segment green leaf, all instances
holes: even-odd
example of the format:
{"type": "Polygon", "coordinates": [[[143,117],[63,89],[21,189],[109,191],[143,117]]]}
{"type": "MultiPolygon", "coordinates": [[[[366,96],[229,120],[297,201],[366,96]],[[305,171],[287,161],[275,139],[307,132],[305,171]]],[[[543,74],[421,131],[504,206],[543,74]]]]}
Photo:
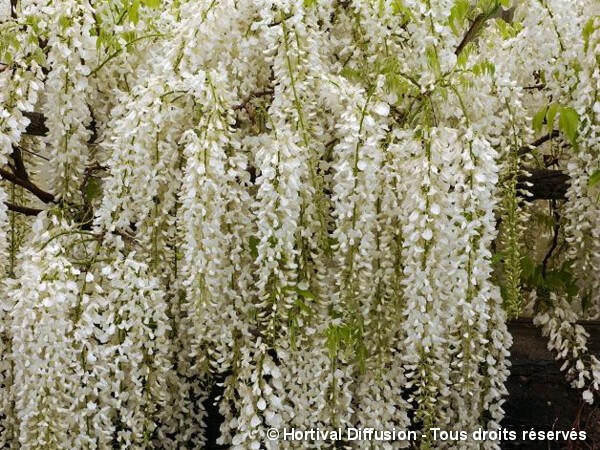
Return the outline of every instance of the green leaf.
{"type": "Polygon", "coordinates": [[[356,349],[356,359],[358,362],[359,369],[360,373],[364,373],[366,368],[367,350],[364,344],[360,343],[359,344],[356,349]]]}
{"type": "Polygon", "coordinates": [[[96,50],[99,51],[102,47],[104,43],[104,39],[101,34],[100,36],[97,37],[96,42],[96,50]]]}
{"type": "Polygon", "coordinates": [[[426,50],[426,54],[429,65],[436,75],[437,76],[439,77],[441,73],[441,67],[435,47],[431,46],[428,46],[426,50]]]}
{"type": "Polygon", "coordinates": [[[299,295],[307,299],[312,300],[316,300],[316,296],[311,292],[307,290],[303,290],[299,289],[297,291],[299,295]]]}
{"type": "Polygon", "coordinates": [[[494,252],[492,255],[491,262],[494,264],[501,262],[502,262],[504,256],[502,252],[494,252]]]}
{"type": "Polygon", "coordinates": [[[529,280],[534,274],[535,270],[535,266],[534,262],[530,256],[526,255],[521,258],[521,260],[522,278],[525,280],[529,280]]]}
{"type": "Polygon", "coordinates": [[[507,9],[511,7],[511,0],[500,0],[500,5],[505,9],[507,9]]]}
{"type": "Polygon", "coordinates": [[[144,5],[150,8],[156,9],[157,8],[160,6],[161,0],[141,0],[144,5]]]}
{"type": "Polygon", "coordinates": [[[573,298],[577,295],[579,291],[579,287],[578,286],[573,279],[572,275],[568,281],[569,282],[565,285],[565,289],[569,298],[573,298]]]}
{"type": "Polygon", "coordinates": [[[313,7],[317,4],[317,0],[304,0],[303,5],[304,3],[304,7],[309,8],[313,7]]]}
{"type": "Polygon", "coordinates": [[[87,202],[89,203],[98,198],[102,195],[102,183],[100,179],[93,177],[89,179],[89,180],[85,186],[85,197],[87,202]]]}
{"type": "Polygon", "coordinates": [[[472,66],[472,71],[476,76],[488,75],[493,76],[495,72],[495,64],[488,60],[484,60],[472,66]]]}
{"type": "Polygon", "coordinates": [[[468,61],[468,52],[464,51],[462,52],[460,52],[457,58],[457,66],[463,68],[465,67],[468,61]]]}
{"type": "Polygon", "coordinates": [[[407,21],[416,20],[410,8],[404,5],[402,0],[393,0],[392,5],[392,10],[393,14],[402,17],[404,23],[409,22],[407,21]]]}
{"type": "Polygon", "coordinates": [[[327,331],[327,346],[330,358],[333,359],[336,355],[339,346],[339,342],[338,329],[336,326],[330,326],[327,331]]]}
{"type": "Polygon", "coordinates": [[[573,146],[577,146],[577,138],[580,118],[578,113],[574,109],[570,107],[562,107],[560,112],[559,123],[559,130],[564,133],[571,142],[573,146]]]}
{"type": "Polygon", "coordinates": [[[546,271],[546,277],[542,286],[555,292],[560,291],[564,291],[571,298],[577,294],[578,288],[573,278],[572,272],[562,267],[560,269],[550,270],[546,271]]]}
{"type": "Polygon", "coordinates": [[[554,127],[554,120],[558,111],[559,107],[557,104],[553,103],[548,106],[546,117],[546,120],[547,126],[550,131],[552,131],[554,127]]]}
{"type": "Polygon", "coordinates": [[[256,259],[258,256],[258,246],[260,242],[259,238],[255,236],[251,236],[250,235],[248,245],[249,243],[250,252],[253,259],[256,259]]]}
{"type": "Polygon", "coordinates": [[[545,106],[537,112],[534,116],[532,122],[532,127],[534,131],[539,132],[542,130],[548,109],[548,108],[549,107],[545,106]]]}
{"type": "Polygon", "coordinates": [[[456,36],[460,34],[458,27],[463,25],[469,11],[470,5],[468,0],[457,0],[454,5],[451,9],[450,15],[448,21],[449,25],[456,36]]]}
{"type": "Polygon", "coordinates": [[[71,27],[71,19],[67,16],[61,16],[59,19],[59,24],[62,29],[65,30],[71,27]]]}
{"type": "Polygon", "coordinates": [[[137,35],[134,31],[123,32],[122,36],[128,44],[133,42],[137,37],[137,35]]]}
{"type": "Polygon", "coordinates": [[[343,343],[348,345],[352,343],[352,334],[353,336],[352,330],[350,326],[346,324],[342,324],[338,329],[338,334],[339,338],[343,343]]]}
{"type": "Polygon", "coordinates": [[[294,288],[299,296],[295,301],[296,306],[298,306],[302,312],[303,312],[309,316],[312,312],[310,308],[304,300],[309,300],[313,301],[316,300],[316,296],[311,292],[307,290],[303,290],[298,288],[294,288]]]}
{"type": "Polygon", "coordinates": [[[591,35],[594,31],[595,29],[594,22],[596,18],[592,16],[586,23],[582,31],[584,43],[584,51],[586,52],[588,51],[589,43],[589,39],[591,35]]]}
{"type": "Polygon", "coordinates": [[[304,302],[299,298],[298,297],[295,301],[295,305],[303,312],[308,315],[312,314],[311,313],[311,309],[307,306],[305,302],[304,302]]]}
{"type": "Polygon", "coordinates": [[[356,68],[353,68],[349,66],[345,66],[341,71],[341,75],[346,78],[353,81],[357,81],[361,80],[364,74],[362,71],[356,68]]]}
{"type": "Polygon", "coordinates": [[[592,304],[592,299],[591,292],[586,292],[581,298],[582,309],[585,313],[587,311],[591,308],[592,304]]]}
{"type": "Polygon", "coordinates": [[[588,184],[589,187],[593,187],[600,183],[600,170],[597,170],[589,177],[588,184]]]}
{"type": "Polygon", "coordinates": [[[503,20],[499,18],[496,20],[496,24],[498,28],[503,39],[504,40],[508,39],[508,38],[512,37],[512,27],[503,20]]]}
{"type": "Polygon", "coordinates": [[[139,12],[140,0],[134,0],[132,3],[130,8],[128,12],[128,17],[131,22],[135,24],[139,23],[139,12]]]}

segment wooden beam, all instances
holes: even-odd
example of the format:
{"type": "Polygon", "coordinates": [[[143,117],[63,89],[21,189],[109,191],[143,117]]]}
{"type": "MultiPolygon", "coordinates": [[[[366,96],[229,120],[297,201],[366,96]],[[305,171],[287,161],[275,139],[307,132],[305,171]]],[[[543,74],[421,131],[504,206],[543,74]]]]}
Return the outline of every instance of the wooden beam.
{"type": "Polygon", "coordinates": [[[568,175],[559,170],[531,168],[523,168],[531,175],[519,175],[517,182],[517,189],[526,190],[532,195],[525,198],[528,200],[566,200],[566,194],[570,183],[568,175]]]}
{"type": "MultiPolygon", "coordinates": [[[[600,448],[600,415],[596,405],[586,405],[581,398],[581,392],[572,388],[565,378],[565,373],[560,371],[562,362],[555,359],[556,355],[547,349],[548,339],[542,336],[540,329],[534,326],[531,319],[520,319],[509,322],[508,329],[513,337],[513,345],[510,350],[511,374],[507,383],[509,394],[504,407],[506,415],[501,425],[506,428],[517,432],[518,440],[501,443],[504,450],[530,448],[534,449],[559,448],[588,449],[600,448]],[[538,442],[522,439],[523,432],[533,429],[541,431],[559,430],[570,431],[572,427],[587,431],[588,438],[586,441],[570,447],[563,441],[550,444],[546,441],[538,442]]],[[[588,342],[588,350],[592,354],[600,358],[600,321],[577,322],[583,326],[590,335],[588,342]]]]}

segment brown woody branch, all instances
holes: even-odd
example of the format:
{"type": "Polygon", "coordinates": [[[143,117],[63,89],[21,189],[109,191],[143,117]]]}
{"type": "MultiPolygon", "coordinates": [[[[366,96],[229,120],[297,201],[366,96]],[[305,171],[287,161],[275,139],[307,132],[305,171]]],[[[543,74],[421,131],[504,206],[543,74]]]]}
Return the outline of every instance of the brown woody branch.
{"type": "Polygon", "coordinates": [[[546,85],[542,83],[539,83],[534,85],[528,86],[526,86],[522,89],[527,90],[540,90],[545,88],[546,86],[546,85]]]}
{"type": "Polygon", "coordinates": [[[460,55],[466,46],[475,39],[480,30],[487,19],[488,14],[482,13],[475,18],[468,29],[463,38],[455,50],[455,55],[460,55]]]}
{"type": "Polygon", "coordinates": [[[6,170],[0,168],[0,177],[10,182],[20,186],[27,190],[33,194],[38,198],[45,203],[57,203],[54,195],[42,189],[29,180],[21,178],[14,174],[6,170]]]}
{"type": "Polygon", "coordinates": [[[14,172],[16,176],[25,180],[29,180],[29,176],[26,169],[22,156],[21,148],[17,146],[13,146],[12,157],[14,164],[14,172]]]}
{"type": "MultiPolygon", "coordinates": [[[[48,135],[49,130],[46,125],[46,120],[45,116],[41,113],[37,112],[23,112],[23,115],[29,119],[30,121],[29,125],[26,127],[25,134],[41,137],[48,135]]],[[[95,142],[98,136],[97,133],[97,124],[92,114],[92,118],[91,122],[86,128],[92,132],[89,142],[91,143],[95,142]]]]}
{"type": "Polygon", "coordinates": [[[233,110],[236,111],[240,110],[245,109],[252,100],[265,96],[273,95],[274,91],[273,89],[267,89],[265,90],[264,90],[253,93],[239,104],[233,107],[233,110]]]}
{"type": "Polygon", "coordinates": [[[27,149],[28,148],[20,147],[19,146],[19,150],[26,153],[31,154],[31,155],[46,161],[50,161],[50,159],[40,154],[27,149]]]}
{"type": "Polygon", "coordinates": [[[523,146],[519,149],[518,154],[519,156],[523,156],[531,152],[532,149],[539,147],[546,142],[559,136],[559,131],[553,130],[552,132],[541,137],[531,143],[531,144],[523,146]]]}
{"type": "MultiPolygon", "coordinates": [[[[521,191],[526,189],[532,196],[527,196],[527,200],[565,200],[567,191],[569,184],[569,176],[558,170],[542,169],[527,169],[530,175],[522,175],[518,176],[517,189],[521,191]]],[[[26,182],[5,171],[0,168],[0,175],[9,181],[22,186],[47,203],[54,202],[54,196],[42,190],[30,182],[26,182]]],[[[6,204],[9,210],[31,216],[39,214],[43,210],[14,204],[6,202],[6,204]]]]}
{"type": "Polygon", "coordinates": [[[469,28],[463,37],[463,38],[455,50],[457,56],[461,54],[464,49],[470,42],[474,41],[485,24],[488,20],[499,18],[508,23],[512,23],[515,7],[513,7],[505,11],[499,4],[493,10],[486,13],[485,12],[480,14],[474,19],[469,28]]]}
{"type": "Polygon", "coordinates": [[[36,216],[44,210],[28,207],[7,202],[5,203],[9,210],[15,212],[23,214],[29,216],[36,216]]]}

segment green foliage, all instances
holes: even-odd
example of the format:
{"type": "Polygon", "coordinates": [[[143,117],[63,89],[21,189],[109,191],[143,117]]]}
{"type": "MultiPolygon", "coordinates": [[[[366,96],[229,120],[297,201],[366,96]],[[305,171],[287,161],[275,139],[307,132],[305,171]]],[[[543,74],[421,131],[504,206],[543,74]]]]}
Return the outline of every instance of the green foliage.
{"type": "Polygon", "coordinates": [[[600,182],[600,170],[597,170],[589,177],[588,184],[589,187],[593,187],[599,184],[600,182]]]}
{"type": "Polygon", "coordinates": [[[360,69],[347,65],[342,69],[341,74],[344,77],[350,80],[355,81],[359,81],[363,79],[364,74],[360,69]]]}
{"type": "MultiPolygon", "coordinates": [[[[389,92],[393,92],[400,98],[406,95],[411,89],[414,90],[416,86],[415,81],[410,79],[409,77],[401,72],[400,62],[394,56],[389,58],[385,58],[376,69],[376,72],[382,74],[386,79],[386,86],[389,92]]],[[[344,73],[351,79],[357,79],[365,74],[358,70],[348,70],[344,73]]]]}
{"type": "Polygon", "coordinates": [[[14,33],[5,33],[3,32],[0,36],[0,57],[2,62],[9,65],[13,63],[14,59],[14,55],[19,48],[19,43],[14,33]]]}
{"type": "MultiPolygon", "coordinates": [[[[485,76],[494,76],[496,68],[495,64],[490,60],[483,60],[476,63],[471,67],[467,69],[467,64],[469,57],[476,48],[475,43],[471,42],[464,47],[464,48],[457,57],[457,62],[456,66],[459,68],[463,68],[472,73],[478,77],[485,76]]],[[[461,79],[461,84],[465,84],[468,88],[470,83],[469,83],[468,79],[461,79]]]]}
{"type": "Polygon", "coordinates": [[[522,24],[518,22],[508,23],[500,18],[496,18],[496,24],[504,41],[505,40],[515,37],[521,32],[523,28],[522,24]]]}
{"type": "Polygon", "coordinates": [[[128,18],[132,23],[137,24],[139,21],[139,14],[140,0],[134,0],[129,9],[128,16],[128,18]]]}
{"type": "Polygon", "coordinates": [[[258,246],[260,242],[259,238],[255,236],[250,236],[248,244],[252,258],[255,259],[258,257],[258,246]]]}
{"type": "Polygon", "coordinates": [[[343,359],[353,359],[357,364],[361,372],[365,370],[366,350],[363,341],[362,329],[359,323],[354,321],[351,323],[346,323],[342,322],[330,325],[326,331],[327,341],[327,346],[330,358],[333,359],[341,355],[343,359]]]}
{"type": "Polygon", "coordinates": [[[410,8],[409,8],[404,5],[402,0],[394,0],[392,3],[392,10],[393,14],[402,17],[405,23],[415,19],[413,14],[410,8]]]}
{"type": "Polygon", "coordinates": [[[454,33],[457,37],[460,33],[459,27],[462,27],[468,16],[470,8],[470,2],[467,0],[457,0],[452,8],[448,21],[449,25],[454,33]]]}
{"type": "Polygon", "coordinates": [[[584,44],[584,51],[588,52],[589,44],[589,40],[592,34],[595,30],[596,28],[595,24],[597,17],[591,17],[586,23],[583,29],[582,36],[583,36],[584,44]]]}
{"type": "Polygon", "coordinates": [[[548,107],[546,115],[546,122],[549,130],[551,131],[554,127],[554,121],[559,108],[558,104],[553,103],[548,106],[548,107]]]}
{"type": "Polygon", "coordinates": [[[311,291],[302,289],[295,287],[286,287],[282,291],[293,292],[297,295],[294,301],[294,307],[288,317],[291,342],[292,348],[297,348],[297,340],[298,332],[302,326],[302,316],[309,317],[313,315],[313,311],[311,308],[310,303],[316,301],[316,296],[311,291]]]}
{"type": "Polygon", "coordinates": [[[140,6],[143,6],[154,9],[158,8],[160,6],[161,0],[133,0],[129,9],[128,14],[128,18],[132,23],[137,24],[139,21],[139,12],[140,6]]]}
{"type": "Polygon", "coordinates": [[[334,359],[341,348],[346,347],[353,347],[353,332],[352,327],[348,324],[341,323],[341,324],[331,324],[327,330],[327,346],[330,358],[334,359]]]}
{"type": "Polygon", "coordinates": [[[521,259],[522,273],[522,281],[525,286],[530,289],[535,289],[540,292],[558,292],[566,294],[569,298],[573,298],[578,294],[579,290],[574,277],[573,272],[569,264],[564,262],[559,268],[545,269],[543,263],[536,264],[530,256],[526,255],[521,259]]]}
{"type": "Polygon", "coordinates": [[[535,212],[535,211],[531,213],[531,218],[532,222],[541,227],[543,232],[545,230],[550,232],[555,228],[556,222],[555,218],[551,214],[535,212]]]}
{"type": "Polygon", "coordinates": [[[482,25],[490,18],[494,15],[501,6],[499,0],[478,0],[471,6],[471,18],[479,17],[480,21],[480,25],[482,25]]]}
{"type": "Polygon", "coordinates": [[[438,55],[436,49],[432,46],[428,46],[426,50],[426,54],[429,66],[433,70],[438,78],[441,74],[441,67],[438,55]]]}
{"type": "Polygon", "coordinates": [[[577,145],[577,141],[578,131],[580,119],[579,115],[573,108],[569,107],[563,107],[560,109],[559,124],[559,129],[569,140],[574,147],[578,146],[577,145]]]}
{"type": "Polygon", "coordinates": [[[59,23],[62,29],[65,30],[69,29],[72,25],[72,17],[66,16],[68,15],[64,15],[59,18],[59,23]]]}
{"type": "Polygon", "coordinates": [[[581,294],[581,302],[582,310],[584,311],[588,311],[592,305],[592,298],[591,293],[592,292],[588,291],[581,294]]]}
{"type": "Polygon", "coordinates": [[[545,106],[537,112],[534,116],[532,122],[532,127],[534,131],[538,132],[538,133],[542,131],[546,117],[547,112],[549,107],[545,106]]]}
{"type": "Polygon", "coordinates": [[[475,48],[474,44],[470,41],[463,49],[459,54],[457,57],[457,67],[461,68],[465,68],[467,64],[469,57],[474,49],[475,48]]]}
{"type": "Polygon", "coordinates": [[[102,194],[102,184],[101,180],[95,177],[91,177],[86,184],[84,190],[84,194],[86,202],[90,203],[97,199],[101,198],[102,194]]]}
{"type": "Polygon", "coordinates": [[[34,61],[40,65],[44,65],[45,54],[39,47],[39,38],[41,34],[39,23],[41,18],[35,16],[29,16],[21,22],[22,26],[15,22],[8,21],[0,24],[0,63],[11,65],[16,60],[23,63],[34,61]],[[24,55],[20,54],[23,50],[18,38],[18,34],[26,34],[26,41],[33,45],[34,49],[31,54],[24,55]]]}
{"type": "Polygon", "coordinates": [[[555,103],[551,104],[540,109],[534,116],[532,120],[532,128],[537,132],[541,132],[545,125],[550,133],[554,128],[554,122],[557,115],[559,116],[558,127],[559,131],[570,141],[574,148],[577,148],[578,129],[580,123],[580,119],[579,115],[572,107],[559,105],[555,103]]]}
{"type": "Polygon", "coordinates": [[[474,74],[478,76],[487,75],[493,76],[495,73],[495,65],[492,61],[484,60],[474,65],[471,70],[474,74]]]}

